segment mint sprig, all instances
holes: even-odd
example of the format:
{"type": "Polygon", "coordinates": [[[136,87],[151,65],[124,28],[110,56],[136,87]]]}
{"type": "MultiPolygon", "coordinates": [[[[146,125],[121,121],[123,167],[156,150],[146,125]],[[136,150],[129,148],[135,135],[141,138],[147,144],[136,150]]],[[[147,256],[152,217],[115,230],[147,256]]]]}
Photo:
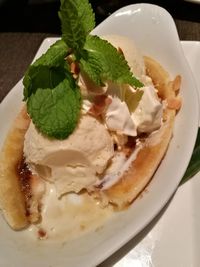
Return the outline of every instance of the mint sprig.
{"type": "Polygon", "coordinates": [[[88,1],[89,0],[61,0],[61,5],[59,13],[60,21],[61,19],[62,38],[65,42],[73,51],[77,57],[79,56],[82,50],[85,43],[86,38],[89,33],[95,26],[95,20],[93,11],[91,6],[88,1]]]}
{"type": "Polygon", "coordinates": [[[95,26],[95,21],[94,14],[88,0],[61,0],[59,15],[61,21],[62,39],[58,41],[47,50],[47,52],[34,62],[28,69],[23,80],[24,88],[24,99],[27,103],[27,110],[33,122],[41,133],[53,138],[63,139],[73,132],[78,122],[81,108],[81,96],[80,89],[77,84],[77,80],[72,76],[71,69],[72,64],[74,60],[77,67],[78,64],[82,72],[85,72],[94,83],[101,86],[108,80],[121,84],[129,84],[138,87],[143,86],[133,75],[130,71],[129,67],[124,57],[112,45],[96,36],[89,35],[89,33],[95,26]]]}
{"type": "Polygon", "coordinates": [[[63,139],[72,133],[76,126],[79,118],[79,114],[81,105],[81,98],[80,91],[72,79],[68,77],[66,78],[53,89],[47,88],[43,89],[39,87],[36,92],[32,94],[28,100],[28,112],[31,117],[33,122],[40,131],[45,134],[51,137],[59,139],[63,139]]]}
{"type": "Polygon", "coordinates": [[[97,85],[101,86],[105,81],[109,80],[116,83],[121,84],[129,84],[136,87],[141,87],[144,85],[140,81],[135,78],[131,72],[127,62],[122,54],[118,52],[118,50],[107,41],[102,39],[98,36],[88,35],[86,41],[84,48],[85,50],[80,60],[80,64],[81,68],[97,85]]]}

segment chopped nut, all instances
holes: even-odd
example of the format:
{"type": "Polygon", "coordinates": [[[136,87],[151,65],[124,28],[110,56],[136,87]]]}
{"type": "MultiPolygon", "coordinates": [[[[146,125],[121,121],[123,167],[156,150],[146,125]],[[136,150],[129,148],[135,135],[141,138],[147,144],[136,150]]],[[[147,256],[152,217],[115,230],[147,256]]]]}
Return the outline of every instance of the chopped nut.
{"type": "Polygon", "coordinates": [[[177,75],[172,83],[172,87],[175,92],[179,91],[180,90],[181,82],[181,76],[179,75],[177,75]]]}
{"type": "Polygon", "coordinates": [[[171,109],[178,110],[181,108],[182,102],[180,98],[178,97],[171,97],[167,99],[167,107],[171,109]]]}
{"type": "Polygon", "coordinates": [[[65,57],[65,60],[69,63],[67,64],[71,64],[74,60],[73,55],[71,55],[72,50],[71,52],[70,50],[69,54],[65,57]]]}
{"type": "Polygon", "coordinates": [[[45,239],[47,239],[47,235],[46,231],[41,228],[38,230],[38,238],[42,240],[45,239]]]}
{"type": "Polygon", "coordinates": [[[79,67],[77,62],[72,62],[70,66],[71,68],[71,72],[75,74],[78,74],[79,72],[79,67]]]}
{"type": "Polygon", "coordinates": [[[70,66],[71,72],[72,73],[74,78],[76,79],[77,78],[80,71],[79,66],[77,62],[72,62],[70,66]]]}
{"type": "Polygon", "coordinates": [[[118,48],[118,52],[124,56],[123,50],[119,47],[118,48]]]}
{"type": "Polygon", "coordinates": [[[89,114],[91,114],[95,116],[98,116],[102,114],[107,107],[111,104],[112,100],[111,98],[105,95],[100,95],[95,97],[94,102],[90,109],[89,110],[89,114]]]}

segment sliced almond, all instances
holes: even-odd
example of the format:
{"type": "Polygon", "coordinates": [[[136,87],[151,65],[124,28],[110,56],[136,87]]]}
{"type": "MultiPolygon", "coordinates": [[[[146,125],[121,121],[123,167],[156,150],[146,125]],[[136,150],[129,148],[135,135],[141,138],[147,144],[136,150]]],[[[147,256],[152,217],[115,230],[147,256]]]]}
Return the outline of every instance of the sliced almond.
{"type": "Polygon", "coordinates": [[[179,98],[181,97],[171,97],[167,99],[167,106],[169,109],[173,109],[178,111],[181,107],[182,103],[181,99],[179,98]]]}
{"type": "Polygon", "coordinates": [[[172,87],[175,92],[179,91],[180,90],[181,82],[181,76],[179,75],[177,75],[172,83],[172,87]]]}

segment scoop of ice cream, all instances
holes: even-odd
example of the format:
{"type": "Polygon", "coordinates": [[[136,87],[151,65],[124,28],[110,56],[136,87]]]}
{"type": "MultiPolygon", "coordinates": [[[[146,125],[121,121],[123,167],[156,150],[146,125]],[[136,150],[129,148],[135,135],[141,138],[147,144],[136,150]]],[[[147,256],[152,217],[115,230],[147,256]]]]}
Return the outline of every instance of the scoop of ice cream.
{"type": "Polygon", "coordinates": [[[103,124],[93,117],[89,115],[82,115],[81,119],[74,132],[67,139],[63,140],[49,139],[38,132],[33,123],[32,122],[25,136],[24,149],[24,154],[27,162],[33,171],[39,174],[43,178],[55,183],[58,195],[61,195],[67,192],[73,191],[74,192],[78,192],[82,189],[88,187],[98,180],[98,175],[103,172],[114,153],[112,139],[110,135],[103,124]]]}

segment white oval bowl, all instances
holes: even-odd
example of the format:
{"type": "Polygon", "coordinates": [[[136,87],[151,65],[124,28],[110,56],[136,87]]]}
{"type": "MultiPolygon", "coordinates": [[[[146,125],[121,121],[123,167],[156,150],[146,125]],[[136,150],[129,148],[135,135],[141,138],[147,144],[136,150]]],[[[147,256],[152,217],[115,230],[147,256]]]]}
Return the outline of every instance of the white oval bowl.
{"type": "MultiPolygon", "coordinates": [[[[175,191],[188,165],[193,149],[197,133],[199,120],[198,116],[199,112],[198,95],[193,77],[182,50],[175,25],[173,20],[169,13],[164,9],[158,6],[149,4],[134,4],[120,9],[113,14],[102,23],[92,32],[99,35],[113,34],[124,35],[132,39],[144,54],[152,57],[158,61],[168,70],[173,78],[179,73],[182,77],[181,95],[183,100],[183,105],[176,118],[174,133],[173,137],[166,155],[148,187],[148,193],[144,194],[142,198],[136,200],[127,210],[117,213],[98,231],[90,233],[76,240],[62,244],[30,240],[27,236],[27,232],[14,232],[8,227],[3,218],[0,218],[1,226],[0,252],[1,258],[0,262],[1,266],[18,267],[24,266],[35,267],[58,267],[71,266],[76,267],[81,266],[95,266],[113,253],[132,238],[148,224],[158,213],[164,206],[175,191]]],[[[1,135],[0,144],[1,146],[11,123],[20,108],[22,96],[22,82],[20,81],[11,91],[3,101],[0,106],[1,135]]],[[[36,56],[38,57],[47,50],[52,43],[55,42],[56,38],[49,38],[44,40],[36,56]]]]}

